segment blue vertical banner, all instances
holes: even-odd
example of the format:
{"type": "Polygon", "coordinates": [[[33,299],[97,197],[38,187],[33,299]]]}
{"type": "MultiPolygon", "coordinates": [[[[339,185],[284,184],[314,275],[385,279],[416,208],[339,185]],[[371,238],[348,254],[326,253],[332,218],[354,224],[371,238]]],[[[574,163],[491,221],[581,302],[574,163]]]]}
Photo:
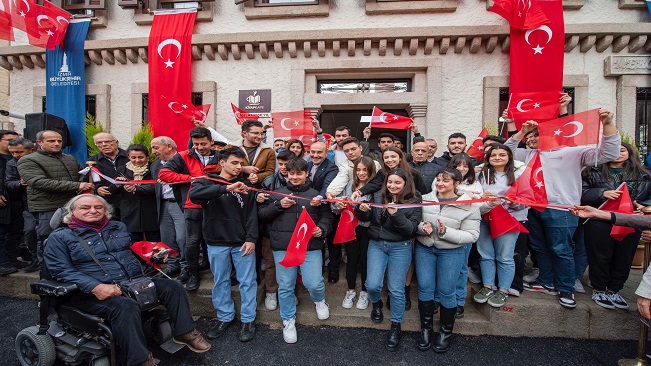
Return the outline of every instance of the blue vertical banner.
{"type": "Polygon", "coordinates": [[[65,119],[71,135],[73,145],[63,151],[74,156],[82,165],[88,160],[85,131],[85,120],[86,116],[84,44],[89,26],[90,19],[71,21],[66,32],[63,49],[59,46],[54,50],[46,50],[46,112],[65,119]]]}

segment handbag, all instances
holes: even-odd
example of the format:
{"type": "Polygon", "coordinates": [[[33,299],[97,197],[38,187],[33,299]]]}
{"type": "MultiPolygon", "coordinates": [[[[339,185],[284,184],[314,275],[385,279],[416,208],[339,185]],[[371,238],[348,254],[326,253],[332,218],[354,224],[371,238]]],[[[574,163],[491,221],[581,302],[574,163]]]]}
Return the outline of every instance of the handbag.
{"type": "MultiPolygon", "coordinates": [[[[153,308],[159,305],[159,302],[155,285],[151,277],[139,277],[137,278],[131,279],[116,283],[112,280],[120,289],[122,293],[122,296],[128,297],[136,301],[142,312],[153,308]]],[[[111,277],[109,273],[96,257],[86,242],[73,232],[75,236],[91,257],[96,262],[109,278],[111,277]]]]}

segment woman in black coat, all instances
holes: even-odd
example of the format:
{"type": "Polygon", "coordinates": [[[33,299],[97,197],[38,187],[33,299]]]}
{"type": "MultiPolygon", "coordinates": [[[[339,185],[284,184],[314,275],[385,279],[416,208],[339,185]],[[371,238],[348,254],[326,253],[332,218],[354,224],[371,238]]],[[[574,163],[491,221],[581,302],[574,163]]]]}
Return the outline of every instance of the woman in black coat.
{"type": "MultiPolygon", "coordinates": [[[[124,190],[120,203],[121,221],[126,225],[131,237],[132,242],[145,240],[155,242],[161,241],[159,228],[156,197],[154,184],[127,184],[123,185],[111,185],[108,190],[113,193],[124,190]]],[[[144,145],[138,144],[133,144],[127,150],[127,154],[129,158],[129,162],[124,166],[117,169],[118,177],[116,180],[153,180],[150,168],[149,157],[149,151],[144,145]]]]}
{"type": "MultiPolygon", "coordinates": [[[[590,220],[585,223],[585,241],[589,267],[589,277],[593,290],[592,299],[600,306],[610,309],[629,309],[626,301],[619,293],[628,278],[634,254],[641,235],[639,230],[625,236],[623,240],[619,241],[610,236],[613,225],[608,221],[596,220],[590,220]]],[[[592,168],[586,169],[583,174],[583,182],[582,205],[588,205],[598,207],[608,200],[618,199],[623,192],[617,188],[625,182],[632,201],[643,206],[651,204],[651,178],[648,170],[641,165],[638,154],[636,149],[630,145],[622,142],[620,150],[620,156],[614,161],[592,168]]]]}

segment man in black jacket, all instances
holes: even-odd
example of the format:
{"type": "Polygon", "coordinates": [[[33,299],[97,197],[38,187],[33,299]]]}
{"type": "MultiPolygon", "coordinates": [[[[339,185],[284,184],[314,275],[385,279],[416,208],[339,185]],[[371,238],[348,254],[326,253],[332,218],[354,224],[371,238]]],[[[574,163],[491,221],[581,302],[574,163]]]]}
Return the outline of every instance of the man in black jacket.
{"type": "MultiPolygon", "coordinates": [[[[269,233],[269,223],[260,220],[261,247],[261,254],[265,262],[266,269],[264,270],[265,300],[265,309],[272,311],[277,309],[277,296],[278,284],[276,280],[276,271],[274,259],[270,244],[269,233]]],[[[282,150],[276,157],[278,172],[266,177],[261,184],[261,188],[268,191],[274,191],[287,185],[287,172],[286,167],[288,162],[297,156],[289,150],[282,150]]],[[[257,202],[261,204],[265,202],[269,199],[269,194],[263,193],[259,193],[256,198],[257,202]]]]}
{"type": "Polygon", "coordinates": [[[308,163],[302,159],[295,158],[287,163],[288,179],[288,185],[275,190],[279,195],[272,194],[268,201],[259,210],[260,219],[270,221],[270,239],[276,266],[277,278],[279,286],[278,295],[280,306],[280,314],[283,321],[283,338],[288,343],[295,343],[297,339],[295,324],[296,307],[295,300],[295,289],[298,267],[285,267],[278,264],[284,259],[297,222],[304,208],[315,223],[316,227],[309,240],[305,260],[300,266],[303,282],[316,306],[317,318],[323,321],[329,317],[329,308],[325,300],[325,286],[322,274],[322,249],[324,245],[324,239],[332,228],[332,213],[328,205],[322,205],[319,199],[315,199],[319,193],[307,183],[308,171],[308,163]],[[303,199],[292,199],[287,195],[292,195],[303,199]]]}
{"type": "Polygon", "coordinates": [[[254,322],[256,314],[256,292],[257,288],[255,264],[255,243],[258,238],[257,208],[254,194],[248,194],[248,188],[243,182],[242,167],[246,160],[244,152],[235,147],[221,150],[219,155],[220,175],[210,175],[220,180],[219,182],[203,178],[194,182],[188,194],[191,202],[202,205],[203,211],[203,235],[208,248],[211,270],[214,276],[215,285],[212,292],[212,300],[217,312],[217,322],[207,333],[208,338],[214,339],[221,335],[233,321],[235,316],[235,309],[231,294],[230,276],[231,272],[231,259],[235,266],[241,300],[241,309],[240,314],[242,325],[239,336],[240,341],[245,342],[253,339],[255,332],[254,322]]]}
{"type": "Polygon", "coordinates": [[[26,267],[20,262],[16,258],[22,230],[22,214],[19,210],[19,214],[15,216],[4,184],[5,178],[6,165],[12,158],[8,149],[8,142],[13,139],[20,136],[14,131],[8,130],[0,130],[0,231],[0,275],[6,275],[16,272],[18,268],[26,267]]]}
{"type": "MultiPolygon", "coordinates": [[[[129,160],[125,150],[118,147],[119,142],[112,134],[105,132],[100,132],[93,136],[94,144],[99,148],[100,152],[90,157],[88,160],[96,162],[96,168],[103,174],[113,178],[118,177],[117,169],[125,165],[129,160]]],[[[110,182],[104,180],[95,183],[97,188],[96,193],[106,199],[108,203],[112,205],[114,209],[113,220],[120,220],[119,204],[122,198],[122,191],[111,194],[108,189],[110,182]]]]}

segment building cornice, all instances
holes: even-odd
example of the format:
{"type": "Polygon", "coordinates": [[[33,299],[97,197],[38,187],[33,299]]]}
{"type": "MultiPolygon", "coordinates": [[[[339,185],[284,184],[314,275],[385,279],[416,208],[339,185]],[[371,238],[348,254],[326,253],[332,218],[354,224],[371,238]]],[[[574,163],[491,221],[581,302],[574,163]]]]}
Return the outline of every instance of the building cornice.
{"type": "MultiPolygon", "coordinates": [[[[344,54],[350,56],[369,56],[374,49],[380,57],[389,54],[397,56],[417,55],[420,51],[425,55],[433,54],[494,52],[498,49],[503,52],[509,52],[509,29],[507,25],[485,26],[450,26],[361,29],[339,29],[304,31],[262,32],[218,34],[194,34],[192,41],[192,56],[194,60],[233,60],[263,58],[296,58],[299,54],[306,58],[331,56],[338,57],[344,54]]],[[[565,52],[571,52],[577,48],[583,53],[595,49],[598,53],[610,49],[616,54],[627,48],[630,54],[642,49],[651,52],[651,23],[641,23],[622,24],[608,23],[568,24],[565,28],[565,52]]],[[[143,62],[147,63],[147,37],[125,39],[91,40],[85,42],[85,57],[87,65],[112,65],[143,62]]],[[[0,47],[0,67],[8,70],[28,68],[45,68],[44,50],[32,45],[0,47]]]]}

